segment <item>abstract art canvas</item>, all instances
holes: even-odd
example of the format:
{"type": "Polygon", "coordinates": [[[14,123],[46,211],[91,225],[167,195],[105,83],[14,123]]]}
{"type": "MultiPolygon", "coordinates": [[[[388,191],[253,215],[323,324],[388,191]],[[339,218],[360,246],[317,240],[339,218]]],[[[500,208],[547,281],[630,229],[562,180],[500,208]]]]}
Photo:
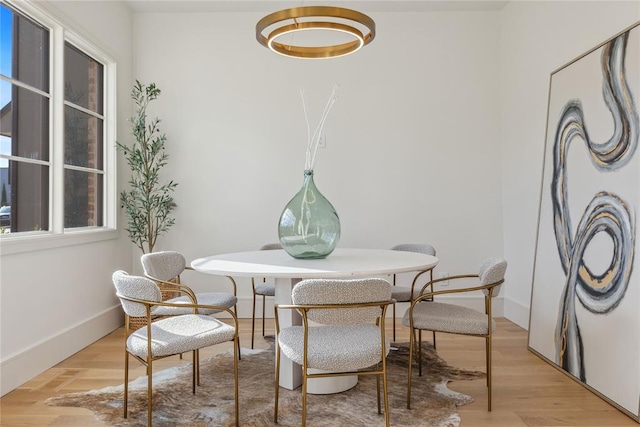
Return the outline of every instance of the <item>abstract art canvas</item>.
{"type": "Polygon", "coordinates": [[[533,276],[529,330],[529,349],[639,422],[640,402],[640,284],[638,212],[640,205],[639,109],[640,105],[640,23],[637,23],[559,69],[551,73],[543,169],[533,276]]]}

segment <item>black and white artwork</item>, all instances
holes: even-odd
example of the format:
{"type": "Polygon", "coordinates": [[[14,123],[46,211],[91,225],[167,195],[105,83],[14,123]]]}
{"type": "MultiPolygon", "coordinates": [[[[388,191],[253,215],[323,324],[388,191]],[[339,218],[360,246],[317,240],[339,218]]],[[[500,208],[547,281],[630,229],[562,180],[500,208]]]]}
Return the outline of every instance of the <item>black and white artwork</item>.
{"type": "Polygon", "coordinates": [[[637,24],[551,74],[544,164],[534,267],[529,332],[529,348],[633,417],[638,420],[640,397],[640,279],[636,262],[638,248],[637,212],[640,200],[640,162],[638,153],[640,78],[640,28],[637,24]]]}

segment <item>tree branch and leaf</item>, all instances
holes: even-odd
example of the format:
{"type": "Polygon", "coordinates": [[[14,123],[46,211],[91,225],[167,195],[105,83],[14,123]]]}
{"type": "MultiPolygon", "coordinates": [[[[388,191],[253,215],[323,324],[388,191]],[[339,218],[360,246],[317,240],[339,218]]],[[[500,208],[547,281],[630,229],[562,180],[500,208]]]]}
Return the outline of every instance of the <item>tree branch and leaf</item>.
{"type": "Polygon", "coordinates": [[[127,231],[131,240],[144,253],[152,252],[159,236],[168,231],[170,227],[174,225],[175,219],[170,216],[176,205],[172,196],[177,184],[172,179],[167,183],[160,183],[160,171],[167,164],[168,156],[165,150],[166,135],[159,130],[160,119],[155,118],[147,122],[147,108],[150,102],[158,98],[161,92],[154,82],[146,86],[137,80],[131,93],[136,105],[136,115],[130,119],[134,141],[132,147],[116,142],[118,150],[122,151],[131,170],[132,174],[129,181],[130,189],[120,194],[120,203],[128,218],[127,231]]]}

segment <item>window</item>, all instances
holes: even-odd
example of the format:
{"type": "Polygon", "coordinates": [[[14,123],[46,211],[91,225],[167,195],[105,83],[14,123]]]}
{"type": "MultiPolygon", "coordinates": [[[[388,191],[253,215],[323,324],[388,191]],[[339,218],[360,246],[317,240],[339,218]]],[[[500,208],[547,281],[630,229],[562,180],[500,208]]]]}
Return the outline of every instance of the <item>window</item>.
{"type": "Polygon", "coordinates": [[[11,206],[11,217],[10,230],[23,231],[38,229],[48,231],[49,223],[48,205],[50,165],[49,146],[49,111],[50,107],[49,74],[49,31],[27,18],[12,11],[0,4],[1,81],[0,98],[0,134],[2,139],[0,143],[0,190],[5,197],[1,204],[11,206]]]}
{"type": "Polygon", "coordinates": [[[0,206],[10,214],[0,225],[3,240],[30,234],[50,236],[115,228],[116,197],[114,188],[115,114],[111,113],[115,89],[108,83],[114,80],[115,64],[91,44],[32,5],[26,10],[22,1],[11,4],[0,4],[0,206]]]}
{"type": "Polygon", "coordinates": [[[65,120],[64,132],[65,136],[64,151],[65,176],[64,191],[65,195],[64,212],[64,228],[91,226],[102,226],[103,172],[103,66],[99,63],[70,44],[65,42],[65,120]]]}

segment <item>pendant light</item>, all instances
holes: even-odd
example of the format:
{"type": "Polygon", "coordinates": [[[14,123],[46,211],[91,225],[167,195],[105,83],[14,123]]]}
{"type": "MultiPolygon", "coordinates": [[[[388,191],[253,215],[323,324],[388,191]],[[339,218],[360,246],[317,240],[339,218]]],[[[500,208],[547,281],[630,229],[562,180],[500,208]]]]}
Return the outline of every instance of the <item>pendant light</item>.
{"type": "Polygon", "coordinates": [[[317,59],[337,57],[350,54],[369,44],[375,38],[375,22],[368,16],[355,10],[338,7],[324,6],[302,6],[282,10],[270,14],[262,18],[256,25],[256,38],[259,43],[276,53],[289,57],[317,59]],[[309,31],[324,32],[336,32],[348,38],[346,42],[329,42],[302,44],[294,44],[293,40],[296,35],[309,31]],[[288,43],[284,43],[285,39],[292,40],[288,43]]]}

